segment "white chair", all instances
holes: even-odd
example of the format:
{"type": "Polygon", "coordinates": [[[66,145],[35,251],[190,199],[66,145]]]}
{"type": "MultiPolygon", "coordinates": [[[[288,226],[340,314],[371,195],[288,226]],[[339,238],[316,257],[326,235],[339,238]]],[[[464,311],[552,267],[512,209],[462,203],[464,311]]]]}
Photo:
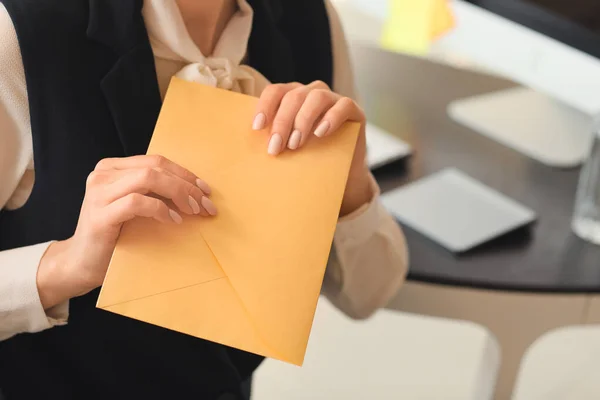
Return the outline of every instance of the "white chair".
{"type": "Polygon", "coordinates": [[[513,396],[513,400],[594,400],[600,399],[600,326],[587,325],[562,328],[552,331],[539,338],[528,350],[522,361],[513,396]]]}
{"type": "Polygon", "coordinates": [[[255,375],[252,400],[356,400],[403,399],[486,400],[492,397],[500,360],[500,352],[496,341],[484,328],[469,322],[462,322],[410,315],[387,310],[383,310],[367,321],[355,321],[346,317],[326,300],[321,298],[317,311],[305,361],[302,368],[272,360],[265,361],[255,375]]]}

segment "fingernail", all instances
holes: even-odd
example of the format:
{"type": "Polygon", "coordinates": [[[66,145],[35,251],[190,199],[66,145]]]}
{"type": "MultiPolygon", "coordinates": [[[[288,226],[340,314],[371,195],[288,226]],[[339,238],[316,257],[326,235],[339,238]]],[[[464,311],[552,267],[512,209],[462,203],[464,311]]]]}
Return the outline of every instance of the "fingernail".
{"type": "Polygon", "coordinates": [[[252,127],[253,130],[259,130],[263,129],[265,125],[266,117],[264,113],[260,113],[255,116],[252,127]]]}
{"type": "Polygon", "coordinates": [[[302,136],[301,132],[298,130],[294,130],[292,133],[288,142],[288,148],[292,150],[294,150],[298,148],[299,147],[302,136]]]}
{"type": "Polygon", "coordinates": [[[169,210],[169,214],[173,221],[178,224],[181,224],[183,221],[182,217],[175,211],[171,209],[169,210]]]}
{"type": "Polygon", "coordinates": [[[197,201],[191,196],[189,196],[188,202],[193,211],[194,214],[199,214],[200,212],[200,207],[197,201]]]}
{"type": "Polygon", "coordinates": [[[272,155],[276,155],[281,151],[281,147],[283,141],[282,136],[276,133],[271,137],[268,148],[268,154],[272,155]]]}
{"type": "Polygon", "coordinates": [[[330,127],[330,123],[328,121],[325,121],[321,122],[314,132],[314,135],[318,137],[322,137],[326,135],[330,127]]]}
{"type": "Polygon", "coordinates": [[[211,189],[209,185],[200,179],[197,179],[196,182],[197,187],[201,189],[204,193],[204,194],[209,195],[211,194],[211,189]]]}
{"type": "Polygon", "coordinates": [[[206,197],[202,197],[201,203],[202,205],[210,215],[214,216],[217,214],[217,210],[215,205],[214,204],[210,199],[206,197]]]}

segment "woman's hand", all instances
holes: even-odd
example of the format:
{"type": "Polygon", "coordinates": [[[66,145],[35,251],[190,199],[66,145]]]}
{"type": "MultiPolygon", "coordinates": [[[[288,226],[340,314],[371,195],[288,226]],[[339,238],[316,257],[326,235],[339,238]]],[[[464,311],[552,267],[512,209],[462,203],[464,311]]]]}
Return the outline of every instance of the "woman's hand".
{"type": "Polygon", "coordinates": [[[82,295],[98,287],[102,284],[123,223],[136,217],[152,218],[162,223],[177,224],[183,222],[180,213],[208,216],[216,214],[216,209],[209,197],[210,187],[188,170],[160,156],[136,156],[127,158],[105,159],[99,162],[96,168],[89,176],[87,181],[86,192],[75,233],[70,239],[52,244],[41,261],[38,271],[37,281],[40,298],[45,310],[76,296],[82,295]]]}
{"type": "Polygon", "coordinates": [[[298,150],[303,146],[310,135],[320,138],[333,133],[344,123],[348,121],[361,122],[361,129],[352,164],[340,214],[342,216],[350,213],[371,200],[373,195],[371,187],[368,168],[365,162],[366,155],[365,116],[363,110],[351,99],[332,92],[325,83],[317,81],[306,86],[299,83],[277,84],[268,86],[261,95],[253,125],[253,130],[260,130],[270,125],[270,137],[267,152],[275,156],[283,151],[298,150]]]}

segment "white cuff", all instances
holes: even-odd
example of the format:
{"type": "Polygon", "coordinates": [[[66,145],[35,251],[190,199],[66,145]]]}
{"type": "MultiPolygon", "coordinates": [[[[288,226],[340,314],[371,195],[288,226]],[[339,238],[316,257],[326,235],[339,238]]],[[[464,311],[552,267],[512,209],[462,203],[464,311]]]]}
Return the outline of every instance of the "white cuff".
{"type": "Polygon", "coordinates": [[[365,318],[387,304],[401,286],[405,278],[408,266],[408,253],[404,236],[395,220],[386,210],[379,200],[379,187],[372,177],[373,198],[369,202],[339,221],[334,239],[334,247],[328,267],[324,283],[325,293],[335,305],[348,315],[355,318],[365,318]]]}
{"type": "Polygon", "coordinates": [[[46,312],[42,306],[37,287],[37,271],[41,259],[52,242],[39,244],[0,252],[0,340],[21,333],[33,333],[45,330],[57,325],[64,325],[68,318],[68,302],[54,307],[46,312]]]}
{"type": "Polygon", "coordinates": [[[373,234],[379,230],[380,226],[380,220],[379,216],[381,212],[381,205],[379,201],[380,189],[373,176],[371,174],[370,179],[370,184],[373,195],[369,202],[364,204],[359,208],[353,212],[339,219],[334,238],[336,246],[352,246],[361,243],[370,238],[373,234]]]}
{"type": "Polygon", "coordinates": [[[349,249],[354,248],[368,240],[380,229],[379,216],[381,206],[379,201],[380,189],[373,176],[371,174],[370,179],[370,183],[373,196],[370,201],[351,213],[339,219],[337,224],[331,253],[326,272],[325,282],[330,292],[340,292],[343,286],[345,277],[345,272],[344,268],[352,270],[352,266],[347,265],[343,266],[339,259],[347,260],[346,254],[349,249]]]}

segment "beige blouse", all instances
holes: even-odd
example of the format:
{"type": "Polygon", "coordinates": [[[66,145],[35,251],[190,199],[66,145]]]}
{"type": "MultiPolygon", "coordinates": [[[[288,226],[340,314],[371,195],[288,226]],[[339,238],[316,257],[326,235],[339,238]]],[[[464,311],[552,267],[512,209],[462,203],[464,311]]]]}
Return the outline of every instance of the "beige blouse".
{"type": "MultiPolygon", "coordinates": [[[[353,213],[339,220],[334,239],[334,244],[326,273],[323,292],[333,303],[350,316],[357,318],[365,317],[386,304],[399,288],[404,280],[407,269],[408,259],[404,238],[396,223],[379,202],[379,188],[372,178],[374,198],[353,213]]],[[[172,76],[243,93],[258,96],[269,82],[263,75],[248,66],[242,65],[251,28],[253,12],[246,0],[238,0],[238,10],[226,27],[212,55],[205,58],[189,35],[175,0],[145,0],[143,14],[155,58],[158,82],[163,98],[172,76]]],[[[5,8],[0,3],[0,209],[16,209],[24,205],[31,193],[34,181],[33,151],[27,92],[21,55],[13,24],[5,8]]],[[[42,307],[37,290],[36,277],[39,261],[51,242],[0,252],[0,341],[23,332],[35,333],[68,322],[68,302],[46,311],[42,307]]],[[[346,44],[338,17],[331,5],[327,2],[333,41],[335,92],[354,98],[353,81],[346,44]]]]}

